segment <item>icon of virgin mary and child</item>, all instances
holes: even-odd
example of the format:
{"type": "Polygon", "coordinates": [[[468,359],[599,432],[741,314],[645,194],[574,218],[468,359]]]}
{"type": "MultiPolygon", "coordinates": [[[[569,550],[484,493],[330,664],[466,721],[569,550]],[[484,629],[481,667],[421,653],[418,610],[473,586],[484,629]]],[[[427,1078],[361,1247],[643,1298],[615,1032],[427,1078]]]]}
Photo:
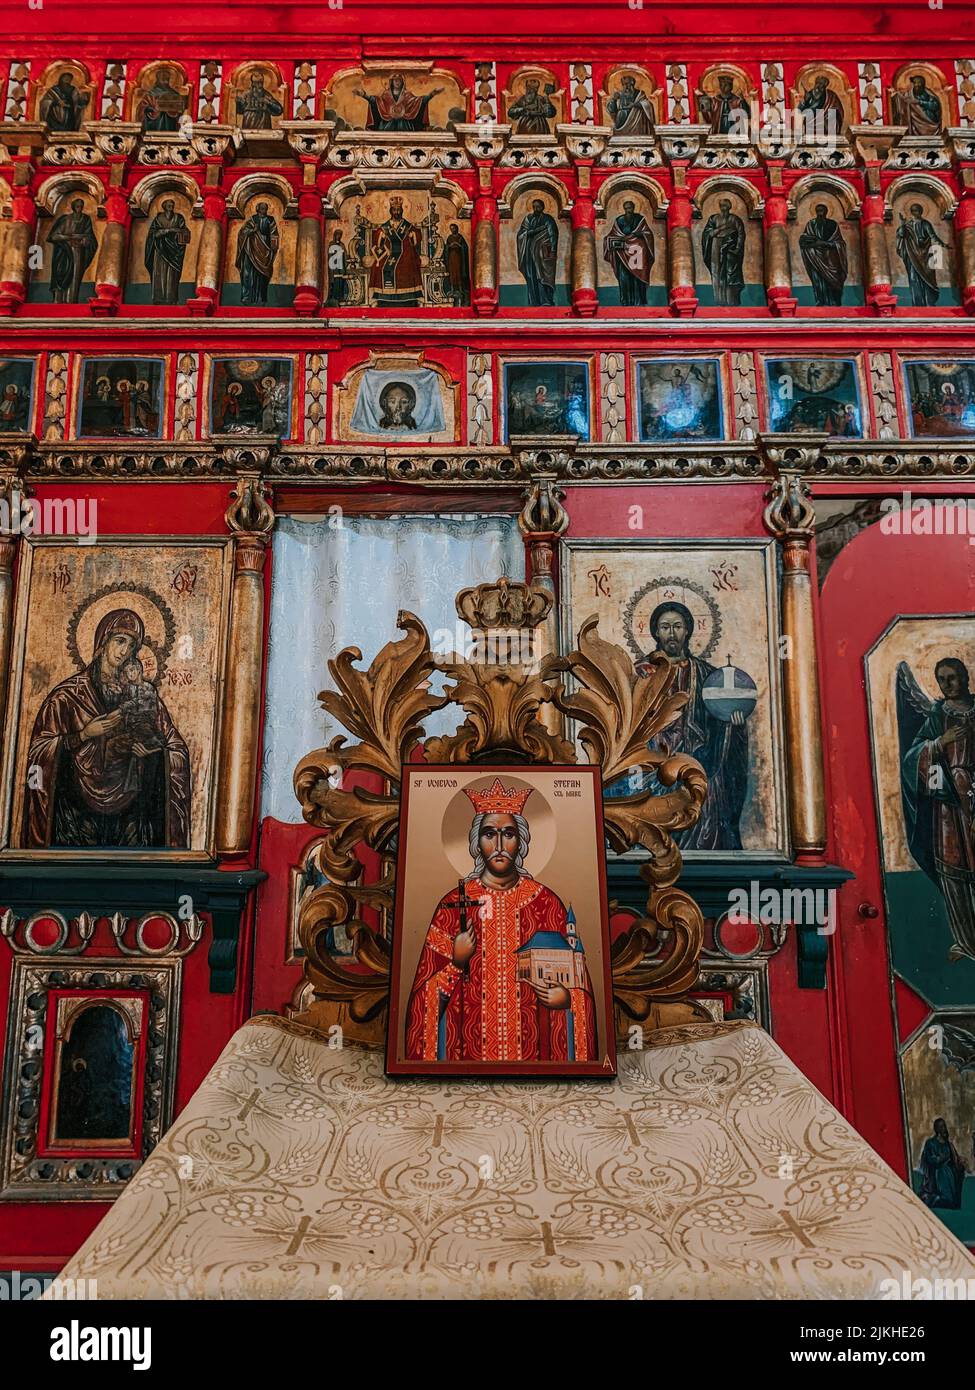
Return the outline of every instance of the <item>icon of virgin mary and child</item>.
{"type": "Polygon", "coordinates": [[[59,683],[45,698],[35,718],[28,755],[22,844],[24,848],[187,848],[189,843],[190,771],[188,748],[152,682],[147,680],[138,654],[145,642],[145,626],[139,615],[128,608],[107,612],[96,627],[91,661],[84,670],[59,683]]]}
{"type": "Polygon", "coordinates": [[[406,1054],[410,1060],[507,1062],[536,1061],[588,1061],[598,1056],[593,991],[574,917],[552,890],[536,880],[525,866],[531,840],[529,821],[523,813],[532,788],[505,788],[497,777],[490,789],[464,791],[475,808],[468,839],[474,870],[438,903],[426,934],[407,1007],[406,1054]]]}

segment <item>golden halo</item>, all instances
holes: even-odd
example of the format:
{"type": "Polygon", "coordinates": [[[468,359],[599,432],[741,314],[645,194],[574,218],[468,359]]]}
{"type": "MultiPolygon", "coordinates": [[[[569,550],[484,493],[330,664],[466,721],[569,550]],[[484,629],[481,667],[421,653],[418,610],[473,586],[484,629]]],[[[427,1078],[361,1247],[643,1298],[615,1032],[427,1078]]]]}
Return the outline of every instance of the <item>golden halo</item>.
{"type": "MultiPolygon", "coordinates": [[[[505,787],[524,789],[531,788],[532,794],[526,803],[524,813],[530,827],[531,841],[524,867],[536,878],[540,878],[555,850],[557,833],[554,813],[545,794],[532,782],[509,773],[501,773],[505,787]]],[[[459,877],[467,878],[475,866],[469,850],[470,827],[475,814],[473,805],[462,788],[447,803],[441,826],[441,841],[444,854],[459,877]]],[[[488,790],[499,773],[494,772],[464,784],[468,790],[488,790]]]]}
{"type": "Polygon", "coordinates": [[[114,609],[127,609],[137,614],[144,625],[145,639],[137,655],[143,664],[147,680],[156,682],[162,678],[175,636],[175,622],[170,609],[163,599],[147,586],[122,584],[110,586],[91,595],[74,612],[68,626],[67,647],[78,670],[85,670],[94,656],[94,638],[99,622],[114,609]]]}
{"type": "Polygon", "coordinates": [[[719,606],[712,596],[696,581],[680,576],[663,576],[648,582],[633,594],[624,612],[624,628],[627,644],[636,661],[642,660],[655,649],[655,640],[650,632],[649,621],[655,608],[663,602],[678,602],[689,609],[694,619],[694,634],[691,640],[692,653],[707,660],[716,649],[722,632],[722,621],[719,606]]]}

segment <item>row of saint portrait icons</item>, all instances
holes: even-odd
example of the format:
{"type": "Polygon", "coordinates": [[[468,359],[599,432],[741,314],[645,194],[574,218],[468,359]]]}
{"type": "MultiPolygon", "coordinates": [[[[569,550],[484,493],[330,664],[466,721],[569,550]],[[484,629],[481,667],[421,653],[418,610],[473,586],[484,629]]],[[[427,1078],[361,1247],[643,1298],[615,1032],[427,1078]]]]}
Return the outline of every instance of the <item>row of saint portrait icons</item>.
{"type": "Polygon", "coordinates": [[[880,286],[900,305],[926,308],[957,305],[960,298],[952,224],[953,196],[947,184],[931,176],[906,176],[891,183],[887,196],[889,219],[879,241],[861,239],[851,187],[839,180],[812,180],[793,202],[795,217],[775,244],[764,234],[756,186],[742,179],[713,178],[694,194],[697,216],[683,244],[674,247],[654,191],[632,179],[606,186],[596,224],[594,257],[577,256],[560,185],[524,180],[514,185],[497,248],[474,250],[461,194],[377,190],[344,199],[333,222],[291,216],[287,181],[254,174],[231,190],[231,217],[215,248],[204,219],[193,216],[195,184],[188,177],[170,182],[148,200],[123,241],[111,245],[116,264],[105,267],[96,181],[80,190],[65,183],[29,252],[23,297],[29,305],[96,303],[96,281],[118,283],[118,300],[129,305],[289,308],[303,296],[310,309],[463,308],[472,304],[472,283],[502,308],[577,306],[580,294],[595,306],[665,308],[679,298],[700,309],[780,307],[864,306],[880,286]],[[474,266],[475,254],[487,255],[489,264],[474,266]]]}
{"type": "Polygon", "coordinates": [[[760,76],[727,61],[708,64],[691,83],[685,69],[669,69],[666,88],[648,67],[625,63],[612,64],[595,82],[589,64],[584,78],[534,63],[515,69],[500,83],[479,64],[477,74],[431,66],[427,73],[342,68],[318,91],[317,67],[309,62],[284,67],[264,61],[242,63],[224,73],[216,62],[197,66],[159,60],[127,72],[124,64],[111,63],[99,88],[84,62],[64,60],[49,64],[12,64],[5,101],[6,118],[34,120],[54,136],[79,133],[95,117],[130,121],[149,135],[185,133],[196,122],[221,123],[251,134],[277,129],[283,120],[326,120],[339,133],[358,130],[386,134],[444,131],[489,117],[508,126],[513,137],[555,137],[561,124],[599,124],[614,136],[648,140],[660,125],[697,123],[711,136],[753,137],[754,112],[774,106],[784,124],[790,111],[798,126],[844,138],[852,125],[890,122],[911,137],[934,138],[970,117],[971,96],[934,63],[916,61],[887,66],[887,79],[871,63],[872,78],[823,61],[804,64],[787,84],[782,70],[760,76]]]}

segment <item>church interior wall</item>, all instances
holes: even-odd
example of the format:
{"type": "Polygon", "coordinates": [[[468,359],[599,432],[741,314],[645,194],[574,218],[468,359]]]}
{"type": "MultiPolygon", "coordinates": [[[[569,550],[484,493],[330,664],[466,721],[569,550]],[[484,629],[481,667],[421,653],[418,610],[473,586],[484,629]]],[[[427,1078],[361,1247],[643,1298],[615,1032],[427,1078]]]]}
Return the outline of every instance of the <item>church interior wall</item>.
{"type": "MultiPolygon", "coordinates": [[[[716,1016],[755,1018],[896,1170],[910,1180],[941,1097],[955,1127],[975,1129],[973,1093],[918,1055],[925,1028],[945,1017],[975,1037],[975,957],[948,959],[953,926],[930,878],[885,858],[876,771],[899,757],[894,690],[899,619],[920,621],[914,679],[929,703],[937,698],[936,660],[975,659],[972,553],[967,535],[887,534],[882,504],[975,503],[975,63],[966,40],[934,41],[899,15],[887,38],[761,39],[692,31],[686,40],[580,44],[556,17],[550,37],[413,39],[391,51],[381,35],[257,39],[238,34],[163,43],[135,15],[131,40],[12,36],[0,58],[0,498],[29,495],[52,515],[82,504],[97,512],[97,536],[47,574],[47,611],[60,615],[46,666],[28,641],[24,578],[50,538],[0,529],[0,650],[10,653],[0,698],[11,748],[4,775],[0,894],[14,937],[33,916],[39,944],[58,955],[57,912],[70,919],[78,960],[121,958],[110,916],[146,917],[181,980],[167,1113],[178,1115],[237,1026],[255,1011],[283,1012],[302,985],[296,906],[317,881],[307,853],[317,838],[295,804],[290,822],[261,812],[269,726],[283,715],[267,702],[272,647],[315,640],[337,619],[327,529],[379,519],[392,537],[422,524],[445,551],[490,517],[515,579],[538,577],[516,526],[532,487],[547,486],[567,520],[552,572],[562,631],[573,633],[597,601],[635,612],[658,582],[701,619],[732,612],[707,661],[728,668],[761,628],[768,721],[765,810],[743,820],[752,846],[688,854],[690,891],[700,893],[711,933],[699,992],[716,1016]],[[191,794],[208,802],[186,854],[145,852],[134,888],[119,858],[27,844],[10,819],[31,736],[18,711],[87,663],[85,613],[109,614],[117,594],[163,624],[169,701],[208,680],[214,723],[188,712],[209,759],[193,763],[191,794]],[[768,506],[784,475],[804,490],[821,718],[823,841],[799,845],[788,801],[797,761],[784,728],[781,592],[788,540],[769,526],[768,506]],[[802,883],[800,870],[838,891],[836,934],[736,930],[716,904],[732,883],[802,883]],[[722,100],[793,128],[822,77],[840,115],[839,144],[733,142],[720,128],[722,100]],[[270,619],[283,522],[324,528],[322,567],[279,637],[270,619]],[[179,647],[192,605],[216,578],[199,557],[218,540],[227,548],[219,656],[179,647]],[[563,565],[575,541],[592,547],[591,589],[565,603],[563,565]],[[934,949],[923,954],[897,913],[894,890],[916,893],[934,949]],[[95,944],[77,940],[78,864],[84,868],[95,944]],[[625,135],[614,128],[625,78],[643,95],[625,135]],[[136,538],[159,552],[122,575],[113,556],[136,538]],[[760,550],[770,587],[736,590],[760,550]],[[159,237],[176,269],[147,265],[150,237],[159,237]],[[69,238],[56,261],[50,235],[69,216],[69,238]],[[47,99],[65,73],[73,96],[47,99]]],[[[42,1194],[0,1193],[0,1267],[58,1268],[86,1236],[118,1192],[71,1178],[42,1194]]],[[[23,1033],[11,983],[28,951],[4,931],[0,967],[7,1059],[23,1033]]],[[[369,603],[417,561],[362,576],[363,649],[397,635],[368,626],[369,603]]],[[[430,602],[452,624],[453,576],[426,559],[430,602]]],[[[951,1227],[975,1245],[975,1197],[951,1227]]],[[[966,1149],[966,1194],[975,1193],[975,1160],[966,1149]]]]}

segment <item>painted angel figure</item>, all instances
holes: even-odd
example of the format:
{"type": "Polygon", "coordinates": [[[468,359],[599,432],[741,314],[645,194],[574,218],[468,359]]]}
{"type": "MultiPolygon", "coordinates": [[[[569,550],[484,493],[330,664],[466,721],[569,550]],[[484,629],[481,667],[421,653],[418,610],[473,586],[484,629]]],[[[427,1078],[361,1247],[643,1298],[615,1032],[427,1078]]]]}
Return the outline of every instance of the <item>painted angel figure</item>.
{"type": "Polygon", "coordinates": [[[900,752],[902,800],[909,848],[919,866],[935,883],[943,899],[953,940],[948,956],[952,962],[965,957],[975,959],[975,698],[970,690],[968,667],[957,657],[944,657],[937,662],[934,673],[942,697],[932,700],[920,687],[907,661],[898,663],[896,678],[896,704],[900,752]]]}

